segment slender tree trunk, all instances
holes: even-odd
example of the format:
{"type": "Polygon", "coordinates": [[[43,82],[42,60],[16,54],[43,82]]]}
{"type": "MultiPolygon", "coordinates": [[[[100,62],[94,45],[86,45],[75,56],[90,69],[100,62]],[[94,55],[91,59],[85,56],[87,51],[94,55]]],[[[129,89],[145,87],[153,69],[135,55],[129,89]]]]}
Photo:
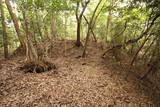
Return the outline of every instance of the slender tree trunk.
{"type": "Polygon", "coordinates": [[[151,47],[154,43],[157,38],[155,38],[150,44],[145,51],[146,52],[142,55],[142,59],[144,60],[146,59],[144,59],[146,55],[151,48],[151,47]]]}
{"type": "Polygon", "coordinates": [[[81,21],[78,20],[77,23],[77,40],[76,45],[78,48],[81,44],[80,39],[80,31],[81,25],[81,21]]]}
{"type": "Polygon", "coordinates": [[[36,23],[39,35],[41,38],[42,40],[43,38],[43,34],[42,33],[40,24],[41,22],[38,15],[37,9],[35,9],[36,17],[36,23]]]}
{"type": "Polygon", "coordinates": [[[13,21],[16,32],[19,40],[22,47],[25,48],[25,44],[23,35],[20,29],[20,26],[19,25],[17,16],[16,16],[14,12],[13,14],[13,10],[12,7],[10,3],[10,0],[5,0],[5,2],[7,6],[9,13],[13,21]]]}
{"type": "Polygon", "coordinates": [[[159,69],[160,63],[159,65],[160,53],[160,48],[159,50],[160,42],[160,38],[158,38],[156,42],[155,48],[152,53],[152,56],[148,64],[149,66],[149,67],[148,71],[140,78],[143,79],[147,78],[147,77],[151,72],[153,74],[157,72],[159,69]]]}
{"type": "Polygon", "coordinates": [[[97,5],[93,12],[92,16],[88,25],[88,31],[87,32],[85,44],[82,56],[84,58],[86,56],[86,52],[88,45],[88,43],[90,35],[91,30],[94,26],[94,23],[93,23],[95,16],[96,13],[100,4],[101,4],[102,0],[100,0],[97,5]]]}
{"type": "MultiPolygon", "coordinates": [[[[95,34],[93,30],[94,29],[90,29],[93,36],[95,42],[97,42],[97,39],[95,34]]],[[[85,16],[83,15],[84,18],[87,23],[88,25],[89,23],[89,22],[85,16]]]]}
{"type": "Polygon", "coordinates": [[[29,22],[28,18],[24,9],[22,9],[23,16],[25,24],[25,29],[27,41],[27,42],[26,46],[27,44],[26,48],[27,52],[26,50],[26,55],[29,62],[33,62],[31,61],[37,62],[38,60],[38,55],[34,46],[33,45],[31,33],[29,30],[29,22]]]}
{"type": "Polygon", "coordinates": [[[107,19],[106,28],[106,36],[105,40],[107,43],[109,31],[111,19],[111,11],[109,11],[109,14],[107,19]]]}
{"type": "Polygon", "coordinates": [[[82,10],[80,14],[78,14],[79,6],[80,6],[80,2],[78,0],[77,3],[76,13],[77,27],[77,37],[76,46],[79,47],[81,46],[81,42],[80,39],[81,33],[80,35],[81,31],[81,27],[82,17],[87,7],[90,2],[90,0],[86,0],[88,1],[85,1],[84,5],[82,2],[82,10]]]}
{"type": "Polygon", "coordinates": [[[142,49],[146,43],[148,39],[148,37],[146,38],[145,39],[140,47],[135,54],[132,60],[130,65],[133,65],[139,53],[142,49]]]}
{"type": "Polygon", "coordinates": [[[46,25],[44,25],[45,33],[47,39],[49,39],[49,35],[48,30],[46,25]]]}
{"type": "Polygon", "coordinates": [[[7,30],[5,29],[7,29],[5,21],[5,17],[3,8],[3,4],[2,0],[0,0],[0,7],[2,22],[3,35],[3,39],[4,53],[4,57],[7,58],[9,57],[8,50],[8,41],[7,30]]]}
{"type": "MultiPolygon", "coordinates": [[[[86,39],[84,50],[82,56],[82,58],[86,57],[86,52],[88,45],[88,43],[90,35],[90,29],[88,28],[86,39]]],[[[89,25],[89,27],[90,27],[90,26],[89,25]]]]}
{"type": "Polygon", "coordinates": [[[32,33],[33,35],[34,43],[37,44],[36,35],[36,30],[34,22],[34,20],[32,20],[31,23],[33,31],[32,33]]]}
{"type": "Polygon", "coordinates": [[[52,41],[56,40],[56,21],[54,17],[52,17],[51,22],[51,39],[52,41]]]}
{"type": "Polygon", "coordinates": [[[65,14],[65,25],[64,26],[65,30],[64,34],[65,32],[65,37],[67,37],[67,23],[68,21],[67,14],[65,14]]]}
{"type": "Polygon", "coordinates": [[[107,43],[108,38],[107,40],[109,33],[110,27],[112,15],[112,9],[111,9],[113,4],[113,0],[110,0],[110,4],[109,11],[107,19],[106,28],[106,36],[105,40],[107,43]]]}

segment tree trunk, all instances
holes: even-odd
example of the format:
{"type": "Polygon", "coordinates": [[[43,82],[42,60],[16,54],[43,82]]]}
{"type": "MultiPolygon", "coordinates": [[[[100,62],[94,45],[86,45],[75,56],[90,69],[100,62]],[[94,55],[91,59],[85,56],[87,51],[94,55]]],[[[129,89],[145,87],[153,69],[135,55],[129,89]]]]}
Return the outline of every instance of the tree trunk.
{"type": "MultiPolygon", "coordinates": [[[[97,39],[95,34],[93,30],[94,29],[90,29],[93,36],[95,42],[97,42],[97,39]]],[[[83,15],[84,18],[88,25],[89,25],[89,22],[85,16],[83,15]]]]}
{"type": "Polygon", "coordinates": [[[88,28],[86,39],[84,50],[82,56],[82,58],[86,57],[86,52],[88,45],[88,43],[90,35],[90,29],[88,28]]]}
{"type": "Polygon", "coordinates": [[[106,36],[105,40],[107,43],[108,38],[107,40],[108,36],[110,27],[112,14],[112,9],[111,9],[113,4],[113,0],[110,0],[109,14],[108,14],[106,26],[106,36]]]}
{"type": "Polygon", "coordinates": [[[45,31],[44,31],[46,36],[44,37],[48,39],[49,39],[49,35],[47,26],[45,24],[44,27],[45,31]]]}
{"type": "Polygon", "coordinates": [[[28,62],[33,62],[31,61],[37,62],[38,60],[38,55],[35,48],[34,48],[32,40],[31,32],[29,30],[29,25],[28,16],[27,18],[26,13],[24,9],[22,9],[23,16],[25,24],[25,29],[27,41],[26,46],[27,44],[26,48],[27,52],[26,50],[26,54],[28,62]]]}
{"type": "Polygon", "coordinates": [[[33,31],[32,32],[33,36],[32,36],[34,40],[34,43],[37,44],[36,34],[36,30],[34,22],[34,19],[33,21],[32,19],[31,24],[33,31]]]}
{"type": "MultiPolygon", "coordinates": [[[[88,43],[90,35],[90,31],[94,26],[93,22],[95,17],[96,11],[97,13],[98,8],[102,1],[103,0],[100,0],[97,5],[93,12],[92,16],[88,25],[88,29],[86,39],[84,48],[82,56],[84,58],[86,56],[86,52],[88,45],[88,43]]],[[[97,18],[96,17],[96,19],[97,19],[97,18]]]]}
{"type": "Polygon", "coordinates": [[[64,25],[65,31],[64,32],[66,38],[67,36],[67,23],[68,21],[67,14],[65,14],[65,24],[64,25]]]}
{"type": "Polygon", "coordinates": [[[39,35],[41,37],[41,41],[43,38],[43,34],[42,33],[40,24],[41,22],[39,19],[38,13],[36,8],[35,10],[36,16],[36,23],[39,35]]]}
{"type": "Polygon", "coordinates": [[[152,53],[152,56],[148,64],[149,68],[147,72],[140,78],[143,79],[147,78],[147,77],[150,73],[154,74],[159,70],[160,62],[159,63],[160,57],[160,48],[159,50],[160,42],[160,38],[158,38],[155,45],[155,48],[152,53]]]}
{"type": "Polygon", "coordinates": [[[130,65],[133,65],[139,53],[142,49],[146,43],[149,38],[148,37],[146,38],[145,39],[137,51],[133,57],[132,61],[131,61],[130,65]]]}
{"type": "Polygon", "coordinates": [[[5,0],[5,2],[7,6],[9,13],[13,21],[16,32],[19,40],[22,47],[25,48],[25,43],[23,39],[24,39],[23,35],[20,29],[20,26],[19,25],[17,16],[16,16],[14,12],[13,14],[13,10],[12,7],[10,3],[10,0],[5,0]]]}
{"type": "Polygon", "coordinates": [[[81,25],[82,17],[87,7],[90,2],[90,0],[86,1],[85,1],[84,5],[83,3],[81,3],[82,5],[82,10],[80,14],[78,16],[79,5],[80,7],[80,3],[78,0],[77,2],[76,13],[77,27],[77,37],[76,46],[79,47],[81,46],[80,36],[82,35],[80,35],[81,29],[81,25]]]}
{"type": "Polygon", "coordinates": [[[54,17],[52,17],[51,22],[51,39],[52,41],[56,40],[56,21],[54,17]]]}
{"type": "Polygon", "coordinates": [[[109,31],[110,27],[111,17],[111,11],[110,9],[109,14],[107,19],[106,28],[106,36],[105,40],[107,43],[109,31]]]}
{"type": "Polygon", "coordinates": [[[7,30],[5,29],[7,29],[5,21],[5,17],[4,13],[2,0],[0,0],[0,7],[2,22],[3,36],[3,41],[4,53],[4,57],[7,58],[9,57],[8,52],[8,41],[7,30]]]}
{"type": "MultiPolygon", "coordinates": [[[[145,53],[143,54],[141,59],[146,60],[146,59],[144,59],[149,50],[149,51],[157,38],[157,37],[153,39],[153,41],[150,44],[145,51],[145,53]]],[[[147,58],[148,59],[148,58],[147,58]]]]}
{"type": "Polygon", "coordinates": [[[22,8],[22,12],[25,25],[25,31],[27,40],[26,47],[26,54],[28,61],[25,65],[24,63],[24,66],[21,67],[21,70],[25,70],[25,72],[38,73],[39,73],[51,70],[52,69],[56,69],[55,65],[52,65],[54,64],[46,60],[46,56],[48,53],[48,49],[50,45],[50,42],[49,44],[45,43],[47,44],[37,44],[39,45],[38,48],[34,47],[32,38],[32,34],[29,29],[30,28],[29,21],[28,17],[24,8],[22,6],[21,10],[22,8]]]}
{"type": "Polygon", "coordinates": [[[78,20],[77,23],[77,39],[76,46],[79,47],[81,46],[80,37],[80,33],[81,21],[78,20]]]}

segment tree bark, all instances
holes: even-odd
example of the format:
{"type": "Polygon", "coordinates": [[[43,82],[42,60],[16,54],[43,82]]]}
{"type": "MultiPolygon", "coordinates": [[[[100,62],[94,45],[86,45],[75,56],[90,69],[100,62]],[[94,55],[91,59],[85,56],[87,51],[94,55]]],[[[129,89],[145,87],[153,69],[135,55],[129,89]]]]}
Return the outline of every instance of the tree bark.
{"type": "Polygon", "coordinates": [[[56,40],[56,21],[54,17],[52,17],[51,22],[51,39],[52,41],[56,40]]]}
{"type": "Polygon", "coordinates": [[[143,79],[147,78],[147,77],[150,73],[154,74],[159,70],[160,62],[159,63],[160,57],[160,48],[159,50],[160,42],[160,38],[158,37],[156,38],[158,38],[155,45],[155,48],[152,53],[152,56],[148,64],[149,68],[147,72],[140,78],[143,79]]]}
{"type": "Polygon", "coordinates": [[[64,33],[66,38],[67,36],[67,23],[68,21],[67,14],[65,14],[65,18],[64,16],[65,20],[64,24],[65,22],[64,26],[65,30],[64,33]]]}
{"type": "Polygon", "coordinates": [[[93,21],[95,17],[96,11],[97,13],[98,8],[102,1],[103,0],[100,0],[97,5],[93,12],[92,16],[88,25],[88,31],[87,32],[85,44],[82,56],[84,58],[86,56],[86,52],[88,45],[89,38],[90,36],[90,32],[93,27],[94,26],[93,21]]]}
{"type": "Polygon", "coordinates": [[[105,40],[107,43],[107,38],[108,36],[111,23],[112,17],[112,12],[113,0],[110,0],[110,4],[109,11],[107,19],[106,28],[106,36],[105,40]]]}
{"type": "Polygon", "coordinates": [[[143,54],[141,59],[145,59],[144,58],[148,52],[151,48],[155,41],[156,41],[157,37],[155,38],[154,38],[152,42],[150,44],[145,51],[145,53],[143,54]]]}
{"type": "Polygon", "coordinates": [[[37,62],[38,60],[38,55],[34,46],[33,47],[33,43],[32,40],[33,42],[32,38],[31,33],[29,30],[29,23],[28,18],[24,9],[22,9],[23,16],[25,24],[25,29],[27,41],[26,46],[27,44],[26,48],[27,52],[26,50],[26,54],[28,62],[33,62],[31,61],[37,62]]]}
{"type": "Polygon", "coordinates": [[[5,0],[6,5],[8,9],[10,15],[13,21],[16,32],[19,40],[22,47],[25,48],[25,44],[23,35],[20,29],[19,22],[18,24],[18,19],[14,12],[13,11],[12,7],[10,3],[10,0],[5,0]]]}
{"type": "MultiPolygon", "coordinates": [[[[91,32],[95,41],[96,43],[97,41],[97,39],[95,34],[92,28],[91,31],[91,32]]],[[[89,22],[85,16],[83,15],[84,18],[87,23],[88,25],[89,23],[89,22]]]]}
{"type": "Polygon", "coordinates": [[[142,49],[148,40],[149,38],[148,37],[146,38],[145,39],[137,51],[133,57],[132,61],[131,61],[130,65],[133,65],[139,53],[142,49]]]}
{"type": "Polygon", "coordinates": [[[35,9],[36,19],[36,23],[39,35],[41,37],[41,41],[43,38],[43,34],[42,33],[40,24],[41,22],[38,15],[37,9],[35,9]]]}
{"type": "Polygon", "coordinates": [[[77,23],[77,40],[76,45],[78,48],[81,44],[80,39],[80,33],[81,21],[78,20],[77,23]]]}
{"type": "Polygon", "coordinates": [[[4,53],[4,57],[7,59],[9,57],[8,50],[8,41],[7,30],[5,29],[7,29],[5,21],[5,17],[3,8],[3,4],[2,0],[0,0],[0,7],[2,22],[3,36],[3,41],[4,53]]]}
{"type": "Polygon", "coordinates": [[[81,25],[82,17],[90,1],[90,0],[86,1],[85,0],[85,4],[81,3],[82,4],[82,8],[83,8],[80,14],[78,16],[79,5],[80,7],[80,3],[78,0],[77,3],[76,13],[77,27],[77,37],[76,46],[79,47],[81,46],[80,35],[81,37],[80,31],[81,33],[81,25]]]}

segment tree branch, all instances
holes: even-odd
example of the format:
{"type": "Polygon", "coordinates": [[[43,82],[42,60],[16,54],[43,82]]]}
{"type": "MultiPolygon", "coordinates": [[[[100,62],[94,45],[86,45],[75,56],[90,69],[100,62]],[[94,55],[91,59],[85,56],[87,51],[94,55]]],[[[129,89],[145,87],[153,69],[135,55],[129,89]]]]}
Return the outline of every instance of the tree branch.
{"type": "MultiPolygon", "coordinates": [[[[95,41],[96,43],[97,41],[97,39],[94,32],[92,28],[90,28],[92,35],[93,33],[93,37],[95,41]]],[[[84,18],[87,23],[88,25],[89,23],[89,22],[87,18],[83,15],[84,18]]]]}
{"type": "Polygon", "coordinates": [[[135,39],[129,40],[126,42],[125,43],[114,46],[107,50],[106,50],[102,56],[103,57],[104,57],[106,53],[116,48],[122,48],[123,46],[127,46],[128,45],[136,42],[143,38],[146,34],[147,36],[147,34],[153,26],[155,22],[160,16],[160,14],[157,14],[153,19],[150,24],[147,28],[139,37],[135,39]]]}

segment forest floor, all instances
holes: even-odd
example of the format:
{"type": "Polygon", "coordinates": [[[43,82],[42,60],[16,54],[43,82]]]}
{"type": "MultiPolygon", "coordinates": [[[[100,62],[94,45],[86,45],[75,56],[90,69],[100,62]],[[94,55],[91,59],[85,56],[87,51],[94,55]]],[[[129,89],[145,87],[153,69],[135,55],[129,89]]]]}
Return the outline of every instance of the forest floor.
{"type": "MultiPolygon", "coordinates": [[[[115,61],[110,61],[106,59],[102,59],[101,56],[104,51],[101,47],[101,44],[93,43],[89,45],[88,52],[88,57],[83,59],[79,57],[82,53],[83,48],[81,46],[80,48],[74,47],[74,41],[57,41],[52,52],[50,60],[56,65],[57,69],[49,71],[42,73],[25,73],[16,68],[25,62],[25,57],[21,56],[15,57],[9,60],[1,60],[2,67],[0,70],[0,107],[158,107],[160,104],[160,93],[158,89],[152,84],[148,82],[140,80],[137,76],[132,73],[128,73],[129,69],[125,64],[121,64],[115,61]],[[127,75],[127,79],[125,78],[127,75]]],[[[122,59],[128,58],[123,56],[122,59]]]]}

